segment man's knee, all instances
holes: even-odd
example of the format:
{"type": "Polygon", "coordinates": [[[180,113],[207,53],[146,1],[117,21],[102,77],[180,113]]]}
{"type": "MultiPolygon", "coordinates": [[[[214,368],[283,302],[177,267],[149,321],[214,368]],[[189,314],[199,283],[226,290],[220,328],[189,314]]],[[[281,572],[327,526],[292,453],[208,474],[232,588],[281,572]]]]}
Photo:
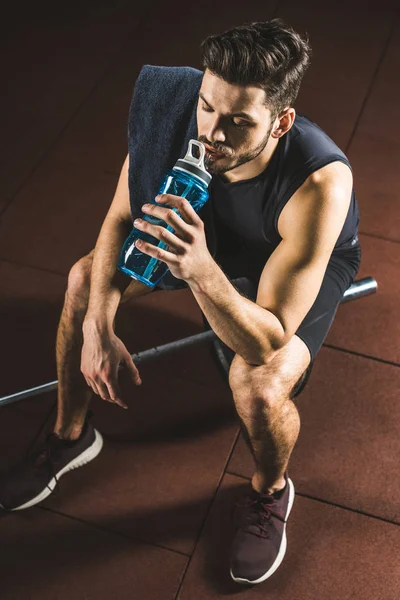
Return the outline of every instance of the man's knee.
{"type": "Polygon", "coordinates": [[[293,393],[307,374],[307,363],[308,357],[305,352],[302,360],[298,357],[292,361],[287,357],[279,356],[272,362],[257,366],[250,366],[243,358],[236,354],[232,362],[229,374],[229,384],[237,406],[241,405],[249,411],[255,404],[264,406],[267,412],[273,412],[278,409],[280,410],[288,399],[293,399],[293,393]]]}
{"type": "Polygon", "coordinates": [[[287,398],[287,383],[276,368],[270,365],[251,366],[236,354],[232,362],[229,374],[229,384],[237,407],[241,406],[243,410],[253,410],[254,407],[262,405],[268,413],[269,412],[281,407],[284,402],[287,398]]]}
{"type": "Polygon", "coordinates": [[[76,305],[82,308],[86,308],[88,303],[90,288],[90,281],[93,258],[93,249],[89,254],[81,258],[71,267],[68,277],[68,283],[66,293],[66,298],[75,305],[76,305]]]}

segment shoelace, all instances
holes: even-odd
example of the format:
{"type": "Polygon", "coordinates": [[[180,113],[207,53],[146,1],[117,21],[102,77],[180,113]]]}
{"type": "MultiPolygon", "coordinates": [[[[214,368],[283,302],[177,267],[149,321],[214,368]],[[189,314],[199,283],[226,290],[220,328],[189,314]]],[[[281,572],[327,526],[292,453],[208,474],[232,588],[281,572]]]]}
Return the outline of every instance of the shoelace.
{"type": "Polygon", "coordinates": [[[272,495],[258,496],[251,494],[251,496],[246,498],[244,502],[237,502],[235,506],[243,511],[241,527],[246,530],[251,526],[255,526],[259,528],[259,533],[253,530],[249,531],[253,534],[261,538],[268,538],[268,527],[271,517],[274,516],[283,522],[284,520],[280,514],[272,509],[276,504],[276,500],[272,495]]]}

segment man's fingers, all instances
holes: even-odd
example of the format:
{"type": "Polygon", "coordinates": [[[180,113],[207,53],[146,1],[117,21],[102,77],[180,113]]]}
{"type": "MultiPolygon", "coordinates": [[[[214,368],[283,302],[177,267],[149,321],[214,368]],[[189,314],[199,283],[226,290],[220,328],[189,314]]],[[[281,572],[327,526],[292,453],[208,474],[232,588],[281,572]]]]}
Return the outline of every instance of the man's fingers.
{"type": "Polygon", "coordinates": [[[113,379],[107,384],[108,388],[108,391],[111,401],[117,404],[123,408],[127,409],[128,407],[121,399],[121,394],[117,379],[113,379]]]}
{"type": "Polygon", "coordinates": [[[129,356],[130,357],[125,360],[125,363],[131,374],[133,380],[136,385],[140,385],[142,382],[139,372],[133,361],[131,357],[129,356]]]}
{"type": "Polygon", "coordinates": [[[109,383],[98,380],[96,384],[96,382],[85,377],[86,383],[92,390],[96,395],[100,396],[103,400],[108,402],[117,404],[123,408],[127,409],[128,407],[120,398],[121,395],[118,383],[118,380],[114,380],[109,383]]]}
{"type": "MultiPolygon", "coordinates": [[[[107,401],[111,403],[117,404],[124,408],[128,408],[122,401],[119,397],[119,391],[117,392],[115,391],[115,387],[112,382],[97,381],[97,384],[100,394],[99,394],[103,400],[107,401]]],[[[117,386],[118,390],[118,383],[117,386]]]]}
{"type": "Polygon", "coordinates": [[[111,400],[111,399],[107,385],[106,385],[103,381],[99,380],[96,382],[100,397],[104,400],[112,401],[111,400]]]}
{"type": "Polygon", "coordinates": [[[100,396],[100,393],[95,382],[93,380],[89,379],[87,379],[88,384],[89,386],[95,394],[100,396]]]}

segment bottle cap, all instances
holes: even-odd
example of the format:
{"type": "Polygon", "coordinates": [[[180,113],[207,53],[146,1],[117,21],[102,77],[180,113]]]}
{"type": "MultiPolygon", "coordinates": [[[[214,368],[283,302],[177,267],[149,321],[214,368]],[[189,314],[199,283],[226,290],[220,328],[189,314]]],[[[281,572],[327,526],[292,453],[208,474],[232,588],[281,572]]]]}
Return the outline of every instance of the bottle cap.
{"type": "Polygon", "coordinates": [[[177,161],[174,168],[184,171],[199,178],[208,186],[212,178],[212,177],[205,168],[204,161],[206,154],[205,146],[197,140],[191,139],[189,142],[188,150],[184,158],[177,161]],[[197,146],[200,154],[199,158],[193,157],[193,145],[197,146]]]}

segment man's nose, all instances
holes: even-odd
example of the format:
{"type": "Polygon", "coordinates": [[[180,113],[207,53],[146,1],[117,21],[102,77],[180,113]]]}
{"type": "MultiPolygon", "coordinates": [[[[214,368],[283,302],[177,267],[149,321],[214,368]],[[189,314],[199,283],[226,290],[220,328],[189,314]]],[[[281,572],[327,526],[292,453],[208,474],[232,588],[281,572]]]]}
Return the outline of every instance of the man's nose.
{"type": "Polygon", "coordinates": [[[208,132],[207,137],[211,143],[219,142],[224,142],[226,141],[226,137],[223,129],[219,120],[215,120],[211,125],[208,132]]]}

